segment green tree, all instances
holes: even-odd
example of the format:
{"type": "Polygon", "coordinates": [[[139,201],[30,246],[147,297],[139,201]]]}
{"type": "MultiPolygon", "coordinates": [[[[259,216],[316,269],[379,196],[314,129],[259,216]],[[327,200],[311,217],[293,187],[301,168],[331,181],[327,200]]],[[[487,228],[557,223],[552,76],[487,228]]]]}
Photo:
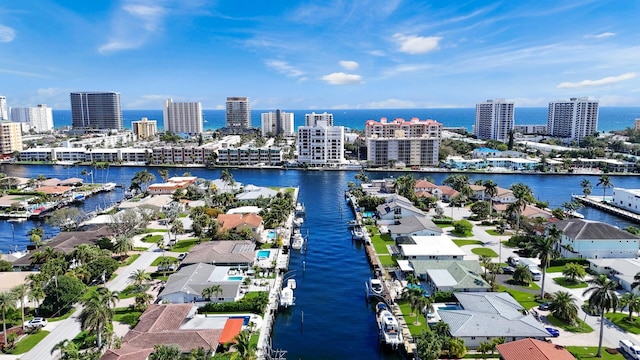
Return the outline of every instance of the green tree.
{"type": "Polygon", "coordinates": [[[517,226],[519,231],[520,225],[520,217],[522,212],[528,204],[535,202],[532,190],[529,186],[523,183],[516,183],[511,186],[511,190],[516,200],[512,203],[513,207],[517,216],[517,226]]]}
{"type": "Polygon", "coordinates": [[[144,269],[138,269],[133,272],[132,272],[128,278],[129,282],[132,282],[136,287],[140,289],[144,283],[151,280],[151,277],[149,273],[146,273],[144,269]]]}
{"type": "Polygon", "coordinates": [[[135,183],[140,183],[145,185],[145,189],[146,191],[147,184],[155,180],[155,175],[151,173],[146,170],[142,170],[135,173],[132,179],[132,185],[135,181],[135,183]]]}
{"type": "Polygon", "coordinates": [[[134,247],[132,238],[126,235],[120,235],[116,237],[115,243],[113,247],[113,252],[122,256],[124,255],[124,256],[128,255],[128,252],[133,250],[134,247]]]}
{"type": "Polygon", "coordinates": [[[626,307],[629,313],[628,317],[628,321],[631,322],[632,318],[633,312],[640,312],[640,297],[637,293],[631,292],[627,292],[622,296],[620,300],[621,304],[621,309],[626,307]]]}
{"type": "Polygon", "coordinates": [[[589,305],[594,307],[601,312],[599,342],[596,357],[602,357],[602,346],[605,317],[606,311],[618,309],[620,301],[616,292],[618,284],[617,281],[609,280],[605,274],[586,281],[591,286],[583,292],[583,296],[589,296],[589,305]]]}
{"type": "Polygon", "coordinates": [[[112,308],[117,304],[118,298],[118,292],[116,291],[112,292],[106,288],[99,288],[98,290],[92,293],[87,299],[83,301],[83,308],[79,316],[79,320],[83,331],[86,330],[97,334],[97,345],[98,349],[102,349],[102,335],[111,324],[113,317],[113,312],[112,308]]]}
{"type": "Polygon", "coordinates": [[[527,266],[523,264],[518,264],[515,268],[512,277],[513,281],[517,284],[527,285],[527,286],[533,281],[532,276],[527,266]]]}
{"type": "Polygon", "coordinates": [[[487,255],[480,255],[479,260],[480,264],[483,266],[484,270],[484,277],[486,280],[487,276],[487,270],[488,266],[492,261],[491,257],[487,255]]]}
{"type": "Polygon", "coordinates": [[[601,175],[598,182],[596,186],[601,186],[603,189],[603,202],[604,202],[606,195],[606,189],[609,188],[613,188],[614,184],[612,183],[610,178],[609,175],[601,175]]]}
{"type": "Polygon", "coordinates": [[[11,293],[16,300],[20,302],[21,318],[21,326],[24,331],[25,317],[25,302],[27,301],[29,294],[29,287],[25,284],[20,284],[11,288],[11,293]]]}
{"type": "Polygon", "coordinates": [[[571,325],[575,323],[578,316],[578,308],[575,303],[576,299],[568,292],[564,291],[559,291],[554,294],[553,299],[549,305],[549,309],[554,316],[558,318],[571,325]]]}
{"type": "Polygon", "coordinates": [[[149,356],[149,360],[174,360],[179,359],[182,352],[179,346],[174,344],[165,345],[165,344],[154,345],[154,352],[149,356]]]}
{"type": "Polygon", "coordinates": [[[134,305],[134,309],[144,312],[152,302],[154,297],[150,294],[145,292],[140,292],[135,295],[134,305]]]}
{"type": "Polygon", "coordinates": [[[487,264],[487,268],[489,272],[490,275],[489,282],[494,292],[497,287],[497,283],[496,280],[497,275],[503,273],[502,266],[498,263],[490,262],[492,263],[487,264]]]}
{"type": "Polygon", "coordinates": [[[217,284],[219,285],[214,285],[207,287],[206,288],[202,290],[202,296],[208,301],[210,301],[212,297],[216,296],[216,301],[217,303],[217,299],[223,292],[221,285],[217,284]]]}
{"type": "Polygon", "coordinates": [[[11,262],[4,260],[0,259],[0,272],[9,272],[13,271],[13,267],[11,262]]]}
{"type": "Polygon", "coordinates": [[[452,224],[454,228],[454,233],[461,235],[465,235],[471,232],[473,227],[473,224],[467,220],[463,219],[462,220],[454,221],[452,224]]]}
{"type": "Polygon", "coordinates": [[[52,316],[62,314],[69,310],[80,297],[86,288],[86,285],[79,280],[65,275],[60,275],[47,279],[46,285],[44,287],[45,297],[40,307],[46,316],[52,316]]]}
{"type": "Polygon", "coordinates": [[[60,350],[60,355],[62,360],[80,360],[80,355],[78,347],[74,342],[67,339],[65,339],[54,345],[50,352],[52,356],[56,351],[60,350]]]}
{"type": "Polygon", "coordinates": [[[586,271],[584,267],[577,263],[573,262],[565,265],[565,267],[562,272],[567,282],[577,283],[583,279],[586,275],[586,271]]]}
{"type": "Polygon", "coordinates": [[[425,360],[435,360],[439,358],[442,352],[443,342],[441,338],[431,331],[426,331],[416,337],[416,345],[419,358],[425,360]]]}
{"type": "Polygon", "coordinates": [[[231,359],[234,360],[256,360],[256,355],[255,353],[256,349],[256,345],[251,343],[251,331],[247,330],[243,330],[236,336],[234,340],[235,342],[232,346],[236,351],[232,354],[231,359]]]}
{"type": "Polygon", "coordinates": [[[541,292],[541,298],[544,298],[544,294],[546,275],[546,270],[549,266],[551,260],[560,256],[556,249],[556,239],[551,236],[541,236],[535,238],[534,242],[530,243],[527,248],[531,252],[532,256],[537,256],[540,260],[540,264],[542,273],[541,292]]]}
{"type": "MultiPolygon", "coordinates": [[[[11,292],[0,292],[0,307],[2,312],[2,316],[3,334],[7,334],[6,319],[6,314],[7,310],[14,308],[16,300],[14,296],[11,292]]],[[[4,340],[4,345],[7,346],[7,341],[6,336],[4,340]]]]}
{"type": "Polygon", "coordinates": [[[162,180],[166,183],[168,181],[169,177],[169,171],[166,169],[159,169],[158,172],[162,180]]]}
{"type": "Polygon", "coordinates": [[[451,337],[448,342],[449,354],[454,357],[458,359],[460,358],[464,358],[467,353],[467,349],[463,339],[459,338],[455,338],[451,337]]]}

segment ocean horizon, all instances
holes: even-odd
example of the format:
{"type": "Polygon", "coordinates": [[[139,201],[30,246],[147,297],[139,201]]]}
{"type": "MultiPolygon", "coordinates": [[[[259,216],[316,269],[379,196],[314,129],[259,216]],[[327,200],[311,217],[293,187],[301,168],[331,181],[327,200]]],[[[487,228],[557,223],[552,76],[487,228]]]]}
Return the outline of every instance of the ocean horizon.
{"type": "MultiPolygon", "coordinates": [[[[282,111],[294,113],[294,123],[296,128],[304,125],[305,114],[326,112],[334,114],[334,125],[360,130],[364,129],[364,125],[367,120],[373,120],[402,118],[406,119],[417,118],[422,120],[432,119],[442,123],[444,127],[464,127],[470,132],[475,121],[475,108],[421,108],[417,109],[323,109],[293,110],[281,109],[282,111]]],[[[623,130],[634,125],[634,120],[640,117],[640,107],[600,107],[599,112],[598,131],[623,130]]],[[[543,125],[547,123],[547,107],[523,107],[515,109],[514,121],[516,125],[535,124],[543,125]]],[[[162,110],[123,110],[123,127],[131,130],[131,122],[146,117],[150,120],[156,120],[159,131],[164,129],[162,110]]],[[[225,124],[225,110],[203,110],[205,130],[222,128],[225,124]]],[[[71,125],[71,110],[53,110],[54,127],[58,128],[71,125]]],[[[275,109],[252,109],[252,127],[260,127],[262,113],[275,111],[275,109]]]]}

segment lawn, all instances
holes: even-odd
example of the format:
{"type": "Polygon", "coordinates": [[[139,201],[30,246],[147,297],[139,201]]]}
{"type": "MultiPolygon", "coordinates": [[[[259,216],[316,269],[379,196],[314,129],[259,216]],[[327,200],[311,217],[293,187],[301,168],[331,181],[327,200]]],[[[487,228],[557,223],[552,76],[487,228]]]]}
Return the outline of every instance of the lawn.
{"type": "Polygon", "coordinates": [[[564,265],[562,266],[553,266],[546,268],[546,272],[549,273],[559,273],[563,271],[565,267],[564,265]]]}
{"type": "Polygon", "coordinates": [[[589,333],[594,331],[590,326],[579,319],[577,319],[578,325],[569,325],[557,318],[553,314],[547,315],[547,319],[553,326],[558,327],[570,332],[575,333],[589,333]]]}
{"type": "Polygon", "coordinates": [[[154,243],[152,244],[158,243],[159,240],[163,239],[163,235],[147,235],[141,239],[143,242],[148,243],[154,243]]]}
{"type": "Polygon", "coordinates": [[[21,354],[25,353],[29,351],[40,342],[43,338],[47,336],[50,332],[45,330],[40,330],[36,332],[28,335],[16,344],[15,348],[7,352],[13,354],[21,354]]]}
{"type": "Polygon", "coordinates": [[[485,255],[491,257],[498,257],[498,254],[494,251],[492,249],[486,248],[475,248],[471,249],[472,254],[473,253],[480,256],[485,255]]]}
{"type": "Polygon", "coordinates": [[[113,320],[121,323],[129,325],[132,327],[136,325],[142,312],[138,311],[135,311],[128,307],[124,307],[120,308],[114,308],[114,313],[113,320]]]}
{"type": "MultiPolygon", "coordinates": [[[[596,359],[596,355],[598,347],[593,347],[570,346],[567,346],[566,349],[574,355],[578,360],[589,359],[596,359]]],[[[602,357],[597,359],[608,360],[622,360],[626,357],[619,353],[615,354],[611,354],[606,351],[604,346],[602,349],[602,357]]]]}
{"type": "Polygon", "coordinates": [[[517,248],[519,247],[517,243],[513,242],[509,241],[511,240],[505,240],[507,241],[502,241],[503,246],[504,246],[508,248],[517,248]]]}
{"type": "Polygon", "coordinates": [[[414,337],[420,334],[424,331],[428,329],[425,318],[422,314],[418,315],[418,320],[420,323],[420,325],[414,325],[415,320],[416,318],[415,314],[411,315],[412,314],[411,309],[407,301],[401,301],[398,303],[401,310],[410,332],[412,335],[414,337]]]}
{"type": "Polygon", "coordinates": [[[506,282],[513,286],[516,286],[521,288],[524,290],[540,290],[540,286],[535,282],[534,281],[530,282],[528,286],[523,285],[515,283],[512,279],[510,279],[506,281],[506,282]]]}
{"type": "Polygon", "coordinates": [[[398,266],[397,261],[397,257],[394,255],[388,256],[390,255],[379,255],[379,259],[382,266],[386,268],[389,268],[398,266]]]}
{"type": "Polygon", "coordinates": [[[158,266],[165,258],[175,262],[177,263],[177,259],[176,257],[168,256],[161,256],[157,258],[151,263],[151,266],[158,266]]]}
{"type": "Polygon", "coordinates": [[[120,267],[127,266],[134,262],[134,261],[140,257],[140,254],[134,254],[129,256],[128,256],[126,260],[122,263],[121,262],[120,267]]]}
{"type": "Polygon", "coordinates": [[[65,314],[61,316],[57,317],[48,318],[46,319],[50,322],[54,322],[64,320],[68,318],[75,312],[76,308],[75,307],[73,308],[65,314]]]}
{"type": "Polygon", "coordinates": [[[183,240],[177,242],[175,246],[171,247],[170,251],[175,252],[187,252],[199,242],[199,239],[195,238],[191,239],[187,239],[183,240]]]}
{"type": "Polygon", "coordinates": [[[573,289],[578,288],[587,288],[588,284],[585,282],[581,281],[577,283],[567,282],[566,279],[561,277],[562,278],[553,278],[553,281],[559,285],[564,287],[567,288],[573,289]]]}
{"type": "Polygon", "coordinates": [[[631,333],[636,334],[640,334],[640,319],[637,317],[632,317],[631,323],[628,320],[628,312],[623,313],[606,313],[605,317],[618,326],[624,330],[631,333]]]}
{"type": "Polygon", "coordinates": [[[469,237],[473,236],[473,233],[470,231],[468,231],[464,233],[460,233],[455,231],[451,231],[451,235],[457,237],[469,237]]]}
{"type": "Polygon", "coordinates": [[[393,245],[396,243],[390,238],[392,237],[388,234],[376,234],[371,237],[371,240],[373,244],[375,250],[377,254],[381,255],[384,254],[388,255],[389,253],[387,246],[388,245],[393,245]]]}
{"type": "Polygon", "coordinates": [[[148,228],[144,230],[144,233],[164,232],[168,232],[168,230],[163,228],[148,228]]]}
{"type": "Polygon", "coordinates": [[[500,236],[504,235],[504,233],[500,233],[494,229],[487,229],[489,230],[484,230],[489,234],[495,236],[500,236]]]}
{"type": "Polygon", "coordinates": [[[149,285],[143,285],[143,289],[138,289],[137,285],[132,284],[130,285],[129,285],[124,289],[120,292],[118,298],[121,299],[125,299],[134,297],[134,296],[142,290],[143,291],[147,290],[149,287],[149,285]]]}
{"type": "Polygon", "coordinates": [[[504,287],[505,286],[500,286],[498,291],[502,292],[506,291],[521,305],[528,310],[535,306],[538,306],[539,304],[535,299],[535,294],[516,290],[504,287]]]}
{"type": "Polygon", "coordinates": [[[436,227],[437,226],[440,228],[444,229],[445,228],[452,227],[454,226],[450,223],[436,223],[436,227]]]}
{"type": "Polygon", "coordinates": [[[453,240],[453,241],[456,245],[460,247],[468,245],[480,245],[484,244],[480,241],[478,240],[453,240]]]}

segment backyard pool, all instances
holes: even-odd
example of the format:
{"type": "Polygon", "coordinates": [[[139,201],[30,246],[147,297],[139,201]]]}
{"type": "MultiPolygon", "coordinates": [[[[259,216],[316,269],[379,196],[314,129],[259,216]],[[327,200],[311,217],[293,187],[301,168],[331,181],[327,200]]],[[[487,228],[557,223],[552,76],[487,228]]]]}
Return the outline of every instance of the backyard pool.
{"type": "Polygon", "coordinates": [[[372,218],[375,214],[375,212],[371,211],[367,211],[363,212],[363,217],[368,218],[372,218]]]}
{"type": "Polygon", "coordinates": [[[244,277],[242,276],[228,276],[227,279],[227,281],[242,281],[244,277]]]}
{"type": "Polygon", "coordinates": [[[438,310],[462,310],[463,308],[459,305],[447,305],[445,306],[440,306],[439,305],[438,310]]]}
{"type": "Polygon", "coordinates": [[[268,240],[272,240],[276,238],[276,234],[277,235],[275,230],[269,230],[267,234],[267,238],[268,240]]]}
{"type": "Polygon", "coordinates": [[[271,253],[269,250],[259,250],[257,254],[257,259],[260,260],[264,260],[269,258],[271,253]]]}
{"type": "Polygon", "coordinates": [[[416,287],[414,288],[418,288],[422,289],[422,291],[423,295],[427,297],[431,295],[429,293],[425,286],[421,283],[417,285],[413,284],[409,284],[406,286],[410,289],[416,287]]]}

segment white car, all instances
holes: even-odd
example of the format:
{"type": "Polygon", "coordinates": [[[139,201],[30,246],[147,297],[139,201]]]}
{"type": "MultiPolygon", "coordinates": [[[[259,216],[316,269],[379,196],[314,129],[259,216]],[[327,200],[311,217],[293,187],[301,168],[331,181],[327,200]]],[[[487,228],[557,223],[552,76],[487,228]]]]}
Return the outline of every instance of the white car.
{"type": "Polygon", "coordinates": [[[45,318],[37,317],[31,320],[30,320],[25,323],[25,327],[35,329],[45,327],[48,323],[48,322],[45,318]]]}
{"type": "Polygon", "coordinates": [[[178,255],[177,258],[180,262],[181,261],[189,254],[185,253],[182,253],[178,255]]]}

